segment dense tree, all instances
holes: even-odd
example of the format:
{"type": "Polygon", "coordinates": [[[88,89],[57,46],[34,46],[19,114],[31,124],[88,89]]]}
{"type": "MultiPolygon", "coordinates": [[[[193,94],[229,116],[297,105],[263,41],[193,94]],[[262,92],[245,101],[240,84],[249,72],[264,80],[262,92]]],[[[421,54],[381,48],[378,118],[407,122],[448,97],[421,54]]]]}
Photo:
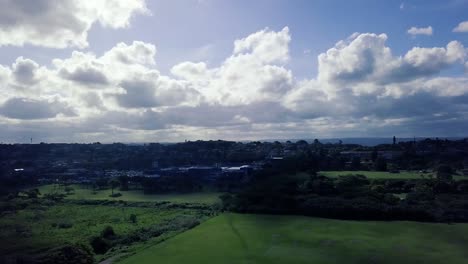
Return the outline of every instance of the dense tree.
{"type": "Polygon", "coordinates": [[[437,174],[436,175],[437,179],[444,181],[447,181],[452,180],[453,176],[452,178],[453,171],[451,167],[447,165],[440,165],[437,170],[437,174]]]}
{"type": "Polygon", "coordinates": [[[374,167],[376,171],[387,171],[387,163],[385,159],[380,157],[378,158],[377,158],[374,164],[374,167]]]}
{"type": "Polygon", "coordinates": [[[351,170],[360,170],[361,168],[361,161],[360,157],[353,157],[351,163],[351,170]]]}
{"type": "Polygon", "coordinates": [[[129,190],[129,177],[127,176],[119,176],[118,179],[120,187],[121,192],[122,191],[126,191],[129,190]]]}
{"type": "Polygon", "coordinates": [[[36,188],[35,188],[24,192],[28,198],[36,198],[40,195],[40,191],[36,188]]]}
{"type": "Polygon", "coordinates": [[[114,189],[118,187],[120,183],[118,179],[114,178],[113,178],[109,180],[109,184],[111,187],[111,196],[115,195],[114,194],[114,189]]]}

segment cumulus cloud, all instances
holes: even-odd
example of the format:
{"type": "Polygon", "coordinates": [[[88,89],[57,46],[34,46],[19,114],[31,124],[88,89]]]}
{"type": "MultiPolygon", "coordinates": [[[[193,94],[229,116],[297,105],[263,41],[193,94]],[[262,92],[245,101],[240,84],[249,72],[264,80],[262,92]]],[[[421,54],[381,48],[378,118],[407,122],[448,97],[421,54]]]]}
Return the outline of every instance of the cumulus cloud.
{"type": "MultiPolygon", "coordinates": [[[[418,122],[427,127],[432,122],[438,122],[444,118],[456,118],[461,121],[467,119],[466,112],[468,105],[462,98],[466,98],[468,91],[466,77],[449,77],[437,76],[445,69],[459,65],[463,65],[466,58],[466,50],[460,42],[454,41],[449,42],[446,47],[423,48],[415,47],[402,56],[394,56],[390,48],[386,46],[387,35],[365,34],[353,34],[350,38],[339,42],[332,48],[318,56],[318,71],[317,78],[299,82],[285,97],[282,104],[305,120],[326,120],[332,124],[325,130],[329,134],[332,127],[349,135],[357,132],[376,135],[384,133],[384,129],[399,130],[403,134],[416,134],[424,131],[414,124],[418,122]],[[405,131],[401,127],[412,127],[405,131]]],[[[467,126],[461,123],[449,122],[458,131],[467,126]]]]}
{"type": "Polygon", "coordinates": [[[234,55],[239,54],[250,54],[257,59],[262,61],[266,63],[279,62],[286,62],[289,58],[289,43],[291,40],[288,27],[284,27],[280,32],[276,32],[272,31],[267,28],[265,29],[250,35],[248,37],[238,40],[234,41],[234,55]]]}
{"type": "Polygon", "coordinates": [[[103,85],[108,83],[107,77],[104,74],[104,73],[93,67],[86,68],[84,67],[78,67],[72,72],[70,72],[65,69],[60,70],[60,75],[66,79],[74,81],[79,83],[93,85],[103,85]]]}
{"type": "Polygon", "coordinates": [[[98,93],[92,92],[87,92],[89,93],[84,93],[80,95],[80,98],[86,106],[86,107],[102,109],[104,108],[103,101],[101,97],[98,93]]]}
{"type": "Polygon", "coordinates": [[[25,59],[22,57],[18,57],[12,67],[12,71],[15,81],[22,84],[32,84],[38,81],[37,78],[37,71],[39,67],[39,65],[35,62],[29,59],[25,59]]]}
{"type": "Polygon", "coordinates": [[[463,21],[458,24],[458,26],[453,29],[453,32],[460,32],[458,33],[464,32],[468,32],[468,21],[463,21]]]}
{"type": "Polygon", "coordinates": [[[286,27],[277,32],[267,29],[261,30],[244,38],[234,41],[234,47],[233,54],[225,60],[219,67],[209,68],[203,63],[184,62],[174,66],[171,70],[172,74],[184,80],[192,82],[195,88],[200,91],[209,100],[224,105],[234,105],[249,104],[258,101],[280,100],[283,95],[292,88],[293,82],[292,72],[283,66],[289,59],[289,44],[291,37],[289,33],[289,29],[286,27]]]}
{"type": "Polygon", "coordinates": [[[70,116],[74,115],[73,109],[72,109],[65,104],[56,100],[51,101],[41,100],[28,99],[24,98],[10,98],[0,106],[0,114],[6,117],[16,119],[40,119],[51,118],[55,117],[59,114],[70,116]]]}
{"type": "Polygon", "coordinates": [[[22,46],[26,44],[56,48],[74,47],[83,48],[88,46],[87,37],[89,31],[94,23],[100,23],[102,26],[115,29],[129,27],[131,17],[135,14],[142,14],[149,13],[144,0],[134,0],[130,1],[120,0],[103,0],[89,1],[67,0],[62,1],[44,0],[26,1],[28,0],[0,0],[1,9],[0,10],[0,46],[5,45],[22,46]]]}
{"type": "Polygon", "coordinates": [[[318,80],[323,83],[338,83],[341,88],[345,82],[356,81],[363,81],[380,73],[382,69],[380,66],[391,60],[392,57],[391,50],[384,45],[387,39],[387,34],[369,34],[354,34],[347,40],[338,42],[334,47],[330,49],[325,53],[320,54],[318,57],[319,68],[318,73],[318,80]]]}
{"type": "MultiPolygon", "coordinates": [[[[138,79],[134,80],[129,80],[123,81],[120,85],[126,92],[117,96],[120,105],[124,107],[133,108],[146,108],[151,107],[158,106],[158,99],[156,96],[156,86],[154,82],[150,80],[145,80],[138,79]]],[[[159,78],[156,75],[155,78],[159,78]]]]}
{"type": "Polygon", "coordinates": [[[172,66],[171,72],[174,76],[191,81],[194,81],[206,79],[211,77],[212,76],[208,76],[209,72],[206,63],[202,62],[195,63],[193,62],[183,62],[179,64],[178,64],[173,67],[172,66]]]}
{"type": "Polygon", "coordinates": [[[125,43],[119,43],[114,47],[103,55],[103,61],[112,61],[119,62],[125,64],[133,64],[152,65],[156,64],[154,58],[156,54],[156,47],[152,44],[147,43],[139,41],[134,41],[130,46],[125,43]]]}
{"type": "Polygon", "coordinates": [[[385,86],[397,83],[409,82],[417,79],[431,76],[439,73],[450,66],[464,62],[466,55],[466,51],[463,45],[457,41],[452,41],[448,43],[446,47],[423,48],[419,47],[415,47],[410,50],[403,56],[394,56],[390,48],[386,46],[387,35],[383,34],[378,35],[374,34],[365,33],[363,34],[354,34],[346,40],[339,42],[325,53],[320,54],[318,58],[319,66],[319,70],[317,78],[320,83],[323,90],[327,92],[328,96],[332,97],[344,90],[352,90],[355,94],[370,93],[380,93],[385,90],[385,86]]]}
{"type": "Polygon", "coordinates": [[[409,81],[421,77],[425,77],[436,74],[449,67],[455,64],[464,62],[466,55],[465,47],[458,41],[450,41],[445,48],[440,47],[428,48],[415,47],[408,51],[403,58],[395,61],[389,69],[388,73],[384,76],[382,78],[387,81],[409,81]]]}
{"type": "Polygon", "coordinates": [[[217,65],[201,62],[185,61],[173,66],[168,76],[157,70],[155,45],[143,42],[119,43],[102,54],[74,51],[69,57],[53,60],[51,64],[43,65],[21,56],[12,65],[0,65],[0,124],[3,138],[14,138],[18,135],[36,135],[62,141],[146,141],[155,139],[173,141],[184,139],[208,138],[246,139],[298,137],[387,135],[389,131],[406,135],[419,135],[427,130],[441,131],[435,124],[446,126],[457,135],[466,130],[468,106],[468,80],[463,76],[444,76],[444,70],[454,67],[466,67],[466,49],[459,41],[451,41],[444,47],[415,47],[400,55],[395,55],[387,44],[387,34],[356,33],[336,44],[318,56],[318,71],[316,75],[299,81],[288,68],[290,33],[286,27],[278,31],[264,29],[234,41],[232,53],[217,65]]]}
{"type": "Polygon", "coordinates": [[[430,26],[426,27],[422,27],[420,28],[416,27],[412,27],[409,29],[408,29],[407,33],[414,36],[417,35],[422,35],[431,36],[433,33],[433,28],[430,26]]]}

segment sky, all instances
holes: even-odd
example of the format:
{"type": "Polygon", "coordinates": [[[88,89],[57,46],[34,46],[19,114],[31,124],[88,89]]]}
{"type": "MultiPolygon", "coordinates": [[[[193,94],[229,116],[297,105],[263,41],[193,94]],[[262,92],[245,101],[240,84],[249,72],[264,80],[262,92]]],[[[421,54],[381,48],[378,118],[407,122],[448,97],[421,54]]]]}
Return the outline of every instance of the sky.
{"type": "Polygon", "coordinates": [[[239,140],[370,137],[466,137],[468,126],[468,0],[427,1],[359,0],[349,1],[327,0],[320,1],[294,0],[101,0],[89,1],[67,0],[0,0],[0,143],[48,142],[175,142],[187,140],[239,140]]]}

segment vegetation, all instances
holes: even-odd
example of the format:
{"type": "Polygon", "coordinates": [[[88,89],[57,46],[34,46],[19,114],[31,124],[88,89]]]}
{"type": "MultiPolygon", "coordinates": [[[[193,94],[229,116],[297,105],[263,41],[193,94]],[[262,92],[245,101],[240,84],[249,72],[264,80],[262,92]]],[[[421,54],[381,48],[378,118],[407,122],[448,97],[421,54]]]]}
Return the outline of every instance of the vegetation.
{"type": "Polygon", "coordinates": [[[291,142],[260,142],[240,143],[220,141],[202,141],[163,145],[153,144],[137,146],[89,144],[0,145],[0,156],[4,161],[0,166],[0,257],[0,263],[91,263],[103,260],[142,263],[150,262],[173,263],[201,262],[212,263],[393,263],[397,262],[408,263],[461,263],[467,256],[462,249],[467,247],[467,226],[457,222],[468,222],[468,178],[467,151],[467,140],[447,141],[429,139],[419,142],[409,142],[371,147],[339,144],[322,144],[319,140],[291,142]],[[238,168],[222,169],[214,163],[232,165],[251,164],[238,168]],[[407,220],[446,223],[386,222],[390,220],[407,220]],[[362,222],[311,218],[306,216],[358,220],[362,222]],[[218,215],[221,210],[226,213],[203,223],[208,218],[218,215]],[[39,182],[52,184],[40,186],[39,182]]]}
{"type": "Polygon", "coordinates": [[[1,203],[0,233],[0,257],[0,262],[11,261],[26,261],[30,259],[42,259],[46,260],[57,259],[67,256],[73,259],[91,252],[91,257],[95,253],[98,258],[114,255],[123,248],[127,248],[137,242],[147,241],[151,239],[177,233],[193,227],[211,215],[212,211],[207,207],[202,207],[198,209],[164,203],[158,204],[136,203],[129,204],[123,203],[93,202],[74,200],[59,202],[46,199],[32,199],[19,197],[1,203]],[[51,249],[49,253],[45,254],[46,249],[51,249]],[[110,248],[113,252],[108,252],[110,248]]]}
{"type": "MultiPolygon", "coordinates": [[[[74,193],[66,196],[66,199],[75,199],[98,200],[119,200],[135,202],[145,202],[166,201],[176,203],[191,203],[212,204],[218,202],[220,193],[216,192],[207,192],[185,193],[154,194],[146,194],[140,190],[120,191],[121,196],[115,197],[111,197],[111,190],[106,189],[100,190],[94,190],[90,187],[86,185],[71,185],[74,189],[74,193]]],[[[55,193],[62,194],[67,194],[64,190],[65,186],[54,184],[43,185],[38,188],[39,192],[44,195],[55,193]]]]}
{"type": "MultiPolygon", "coordinates": [[[[426,178],[427,179],[436,177],[435,173],[430,172],[408,171],[389,172],[385,171],[320,171],[319,174],[324,176],[331,177],[335,178],[340,176],[352,174],[356,174],[363,175],[370,179],[422,179],[426,178]]],[[[455,175],[452,179],[459,180],[468,180],[468,177],[459,175],[455,175]]]]}
{"type": "Polygon", "coordinates": [[[119,264],[144,263],[164,263],[168,264],[185,263],[324,263],[332,263],[409,263],[444,263],[459,264],[466,263],[466,249],[468,245],[468,224],[441,224],[410,222],[387,222],[345,221],[296,216],[285,216],[234,214],[227,213],[208,220],[196,228],[183,233],[123,260],[119,264]]]}
{"type": "Polygon", "coordinates": [[[468,222],[468,196],[466,180],[454,181],[447,177],[411,179],[390,179],[380,178],[368,179],[365,175],[355,174],[344,175],[332,178],[323,176],[314,172],[295,174],[288,174],[289,169],[282,167],[261,171],[255,175],[253,180],[241,190],[234,193],[221,196],[224,210],[245,213],[294,214],[344,219],[375,220],[406,220],[452,222],[468,222]],[[404,199],[394,194],[407,193],[404,199]]]}

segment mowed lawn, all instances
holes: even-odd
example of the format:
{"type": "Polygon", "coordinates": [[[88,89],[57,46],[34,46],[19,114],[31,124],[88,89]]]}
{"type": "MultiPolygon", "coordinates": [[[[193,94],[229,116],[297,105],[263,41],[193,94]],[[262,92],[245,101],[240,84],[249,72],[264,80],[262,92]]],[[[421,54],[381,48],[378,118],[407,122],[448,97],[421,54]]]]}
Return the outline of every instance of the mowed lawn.
{"type": "MultiPolygon", "coordinates": [[[[70,185],[74,189],[73,194],[67,195],[66,199],[102,200],[118,200],[139,202],[143,202],[166,201],[176,203],[195,203],[212,204],[218,202],[221,193],[213,192],[205,192],[168,194],[145,194],[140,190],[134,190],[124,191],[114,190],[114,192],[118,192],[123,195],[119,197],[110,197],[111,189],[101,190],[94,193],[92,189],[79,185],[70,185]]],[[[54,192],[65,193],[63,186],[53,184],[45,185],[38,187],[41,194],[51,193],[54,192]]]]}
{"type": "Polygon", "coordinates": [[[226,213],[211,219],[193,229],[178,235],[166,241],[148,248],[119,262],[119,264],[140,263],[138,264],[153,263],[177,264],[192,263],[318,263],[322,264],[333,263],[359,264],[366,263],[435,263],[468,264],[468,224],[445,224],[410,222],[388,222],[346,221],[296,216],[246,215],[226,213]]]}
{"type": "MultiPolygon", "coordinates": [[[[423,175],[426,179],[431,176],[436,176],[432,173],[420,173],[417,171],[400,171],[400,173],[394,173],[378,171],[322,171],[318,174],[329,177],[335,177],[352,174],[360,174],[365,176],[370,179],[421,179],[423,175]]],[[[468,177],[464,176],[454,175],[454,180],[468,179],[468,177]]]]}

